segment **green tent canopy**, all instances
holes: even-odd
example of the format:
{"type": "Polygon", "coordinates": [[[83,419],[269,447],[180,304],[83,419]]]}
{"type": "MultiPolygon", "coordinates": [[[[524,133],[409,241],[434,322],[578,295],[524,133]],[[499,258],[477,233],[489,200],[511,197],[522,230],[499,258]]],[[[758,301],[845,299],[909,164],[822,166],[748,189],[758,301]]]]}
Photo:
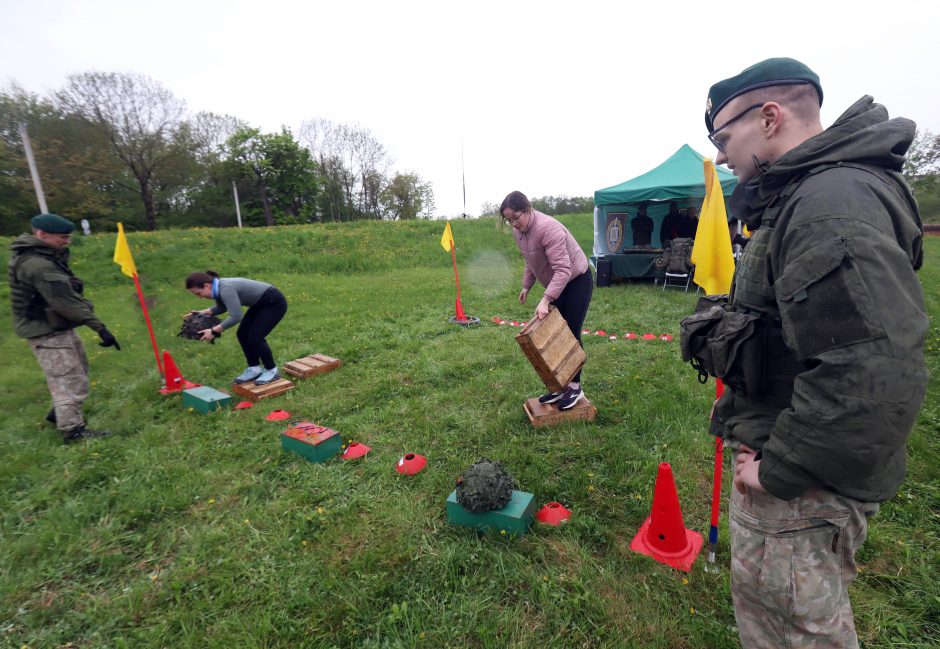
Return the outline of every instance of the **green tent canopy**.
{"type": "MultiPolygon", "coordinates": [[[[704,157],[685,143],[675,153],[662,163],[646,173],[614,186],[594,191],[595,206],[652,201],[685,200],[692,198],[704,199],[705,194],[704,171],[704,157]]],[[[724,195],[730,196],[738,180],[732,173],[721,167],[716,167],[724,195]]]]}
{"type": "MultiPolygon", "coordinates": [[[[685,143],[669,158],[648,172],[622,183],[595,192],[594,239],[594,261],[603,256],[610,263],[613,277],[656,278],[663,272],[655,267],[655,262],[666,240],[673,237],[693,237],[696,223],[692,215],[700,210],[705,196],[704,157],[685,143]],[[670,211],[682,213],[669,217],[670,211]]],[[[723,195],[730,196],[737,183],[737,178],[723,167],[716,167],[723,195]]]]}

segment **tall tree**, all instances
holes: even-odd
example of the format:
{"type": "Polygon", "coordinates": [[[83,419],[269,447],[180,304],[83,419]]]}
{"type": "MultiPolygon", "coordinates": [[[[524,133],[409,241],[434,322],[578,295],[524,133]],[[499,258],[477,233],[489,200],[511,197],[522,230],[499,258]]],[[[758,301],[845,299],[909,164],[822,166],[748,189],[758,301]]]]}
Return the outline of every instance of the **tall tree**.
{"type": "Polygon", "coordinates": [[[18,128],[20,123],[26,124],[49,209],[72,218],[87,218],[99,226],[112,220],[115,211],[125,209],[132,196],[114,181],[128,176],[119,160],[110,154],[107,138],[98,126],[80,118],[64,114],[53,102],[13,86],[8,90],[0,91],[0,141],[5,161],[0,167],[3,171],[0,183],[5,186],[0,211],[18,224],[14,229],[21,230],[24,222],[37,211],[37,206],[18,128]],[[25,202],[16,198],[13,194],[25,196],[25,202]]]}
{"type": "Polygon", "coordinates": [[[156,229],[157,210],[154,195],[160,173],[168,170],[188,155],[181,141],[181,128],[185,111],[185,104],[157,82],[145,76],[119,73],[87,72],[68,76],[64,90],[57,94],[63,111],[87,120],[102,127],[114,154],[127,166],[136,182],[138,194],[143,202],[147,229],[156,229]]]}
{"type": "Polygon", "coordinates": [[[278,134],[264,134],[257,128],[242,127],[226,143],[227,158],[226,163],[230,177],[235,180],[250,180],[263,212],[265,223],[270,226],[275,224],[275,209],[281,222],[311,221],[316,215],[316,202],[319,186],[317,167],[309,151],[301,146],[286,127],[278,134]]]}
{"type": "Polygon", "coordinates": [[[303,123],[300,133],[302,142],[309,148],[318,164],[327,184],[326,191],[328,195],[335,196],[335,189],[342,189],[343,201],[333,201],[330,206],[330,217],[339,220],[347,220],[361,218],[380,218],[380,197],[390,164],[383,145],[366,129],[354,124],[340,124],[324,119],[317,119],[303,123]]]}
{"type": "Polygon", "coordinates": [[[394,177],[390,180],[382,192],[381,199],[385,217],[391,220],[415,219],[420,215],[427,205],[433,205],[433,193],[430,183],[424,183],[416,173],[396,173],[394,177]]]}

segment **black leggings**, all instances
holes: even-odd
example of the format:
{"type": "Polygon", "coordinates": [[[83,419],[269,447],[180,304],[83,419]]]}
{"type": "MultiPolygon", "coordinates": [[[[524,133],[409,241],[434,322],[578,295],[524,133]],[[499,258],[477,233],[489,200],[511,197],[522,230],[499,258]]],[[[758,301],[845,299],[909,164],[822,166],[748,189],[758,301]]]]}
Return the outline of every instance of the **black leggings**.
{"type": "MultiPolygon", "coordinates": [[[[583,349],[583,344],[581,338],[582,329],[592,296],[594,283],[590,266],[586,272],[570,280],[560,295],[552,303],[563,317],[583,349]]],[[[572,378],[572,382],[579,383],[581,379],[581,370],[572,378]]]]}
{"type": "Polygon", "coordinates": [[[287,311],[287,303],[282,293],[276,287],[270,287],[262,296],[257,303],[248,308],[242,319],[236,335],[240,343],[246,360],[249,366],[256,366],[263,363],[265,369],[272,369],[276,367],[273,355],[265,338],[281,320],[287,311]]]}

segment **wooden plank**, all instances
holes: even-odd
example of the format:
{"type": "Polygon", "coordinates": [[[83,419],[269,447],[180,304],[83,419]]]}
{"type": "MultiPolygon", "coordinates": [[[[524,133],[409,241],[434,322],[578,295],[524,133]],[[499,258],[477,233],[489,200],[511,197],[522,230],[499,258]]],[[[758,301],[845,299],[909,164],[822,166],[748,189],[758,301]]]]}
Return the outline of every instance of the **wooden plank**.
{"type": "Polygon", "coordinates": [[[557,425],[565,422],[584,421],[596,421],[596,408],[585,395],[574,407],[568,410],[561,410],[554,404],[540,404],[537,398],[531,398],[524,402],[523,406],[532,427],[543,427],[557,425]]]}
{"type": "Polygon", "coordinates": [[[518,344],[545,385],[552,391],[558,391],[564,388],[583,365],[586,359],[586,355],[557,309],[552,308],[547,317],[541,320],[534,319],[528,323],[516,337],[518,344]]]}
{"type": "Polygon", "coordinates": [[[286,373],[297,378],[308,378],[320,374],[326,373],[338,368],[343,364],[341,360],[322,354],[316,353],[286,363],[283,368],[286,373]]]}
{"type": "Polygon", "coordinates": [[[232,392],[246,398],[251,401],[255,402],[282,394],[294,388],[294,384],[290,381],[284,378],[280,378],[270,383],[259,386],[252,382],[232,385],[232,392]]]}

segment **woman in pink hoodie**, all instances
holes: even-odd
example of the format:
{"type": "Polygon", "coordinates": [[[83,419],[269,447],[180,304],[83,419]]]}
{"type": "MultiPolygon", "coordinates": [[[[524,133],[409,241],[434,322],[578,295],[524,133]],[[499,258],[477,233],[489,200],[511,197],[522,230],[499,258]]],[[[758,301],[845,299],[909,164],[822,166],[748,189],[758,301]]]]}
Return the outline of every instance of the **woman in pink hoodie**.
{"type": "MultiPolygon", "coordinates": [[[[593,294],[593,277],[586,257],[580,246],[565,226],[550,216],[534,210],[528,198],[520,191],[512,191],[503,201],[500,208],[501,215],[513,228],[513,236],[525,262],[525,267],[519,301],[524,304],[529,291],[537,279],[545,288],[544,294],[537,306],[534,317],[542,320],[548,313],[550,304],[557,308],[580,343],[582,326],[593,294]]],[[[539,398],[541,403],[557,403],[561,410],[571,409],[584,396],[580,383],[580,370],[562,392],[546,394],[539,398]]]]}

